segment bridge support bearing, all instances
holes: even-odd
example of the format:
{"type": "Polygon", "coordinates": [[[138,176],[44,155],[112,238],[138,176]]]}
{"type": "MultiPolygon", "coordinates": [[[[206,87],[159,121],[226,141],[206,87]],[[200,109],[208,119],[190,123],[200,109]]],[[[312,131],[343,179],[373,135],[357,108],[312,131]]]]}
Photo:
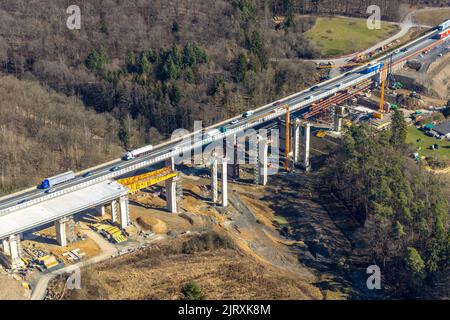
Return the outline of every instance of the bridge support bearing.
{"type": "Polygon", "coordinates": [[[211,196],[213,204],[218,202],[218,163],[217,158],[213,157],[211,164],[211,196]]]}
{"type": "Polygon", "coordinates": [[[305,171],[308,172],[311,170],[310,163],[310,127],[311,127],[310,123],[305,123],[304,126],[304,163],[303,163],[305,171]]]}
{"type": "Polygon", "coordinates": [[[67,245],[67,234],[66,232],[67,220],[66,218],[62,218],[62,219],[55,221],[56,235],[56,239],[59,245],[63,247],[66,247],[67,245]]]}
{"type": "Polygon", "coordinates": [[[222,200],[222,207],[225,208],[228,206],[228,187],[227,182],[228,178],[227,173],[227,160],[228,159],[224,158],[222,160],[222,194],[221,192],[222,200]]]}
{"type": "Polygon", "coordinates": [[[111,203],[111,210],[112,222],[113,224],[117,222],[118,220],[118,213],[119,205],[117,200],[113,200],[111,203]]]}
{"type": "Polygon", "coordinates": [[[120,208],[120,225],[122,229],[128,228],[130,220],[129,219],[129,209],[128,196],[123,196],[119,198],[120,208]]]}
{"type": "Polygon", "coordinates": [[[17,269],[23,266],[25,264],[24,263],[21,258],[20,236],[18,235],[13,235],[9,237],[9,238],[10,260],[10,266],[12,270],[17,269]]]}

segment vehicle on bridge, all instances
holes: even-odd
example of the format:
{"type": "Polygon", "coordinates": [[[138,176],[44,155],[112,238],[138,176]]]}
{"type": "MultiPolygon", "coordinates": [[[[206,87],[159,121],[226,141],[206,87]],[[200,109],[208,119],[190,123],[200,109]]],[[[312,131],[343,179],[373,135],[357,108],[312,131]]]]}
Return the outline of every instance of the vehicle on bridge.
{"type": "Polygon", "coordinates": [[[221,133],[222,132],[218,129],[212,129],[210,130],[205,133],[204,134],[203,139],[213,138],[214,137],[221,133]]]}
{"type": "Polygon", "coordinates": [[[450,19],[449,19],[445,21],[444,22],[437,26],[437,28],[439,31],[443,31],[449,28],[450,26],[450,19]]]}
{"type": "Polygon", "coordinates": [[[442,31],[437,34],[436,37],[438,39],[443,39],[450,35],[450,29],[449,29],[442,31]]]}
{"type": "Polygon", "coordinates": [[[369,66],[365,69],[359,72],[362,74],[368,74],[372,72],[379,71],[384,65],[384,63],[379,63],[372,65],[373,64],[369,64],[369,66]]]}
{"type": "Polygon", "coordinates": [[[125,154],[122,159],[125,160],[130,160],[138,157],[153,150],[153,146],[151,145],[149,145],[130,151],[125,154]]]}
{"type": "Polygon", "coordinates": [[[48,189],[54,186],[65,182],[71,180],[75,178],[75,174],[71,171],[70,171],[48,178],[44,179],[39,186],[43,189],[48,189]]]}
{"type": "Polygon", "coordinates": [[[246,111],[243,115],[244,118],[247,118],[253,115],[254,113],[254,111],[252,110],[250,111],[246,111]]]}

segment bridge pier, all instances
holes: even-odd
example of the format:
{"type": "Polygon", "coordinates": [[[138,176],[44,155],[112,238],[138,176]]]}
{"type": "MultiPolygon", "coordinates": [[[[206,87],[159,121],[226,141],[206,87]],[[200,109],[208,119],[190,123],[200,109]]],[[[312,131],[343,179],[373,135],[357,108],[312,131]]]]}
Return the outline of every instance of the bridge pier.
{"type": "Polygon", "coordinates": [[[10,265],[11,269],[17,269],[23,266],[25,264],[24,263],[21,258],[20,236],[18,235],[11,235],[9,238],[10,260],[10,265]]]}
{"type": "Polygon", "coordinates": [[[259,168],[258,177],[258,183],[264,186],[267,185],[268,179],[268,142],[266,138],[259,137],[258,146],[258,164],[259,168]]]}
{"type": "Polygon", "coordinates": [[[66,247],[67,245],[67,235],[66,231],[67,223],[67,219],[65,218],[63,218],[56,221],[55,220],[56,235],[56,239],[59,245],[63,247],[66,247]]]}
{"type": "Polygon", "coordinates": [[[98,215],[98,216],[103,217],[104,217],[105,213],[105,206],[103,205],[98,206],[96,207],[96,211],[98,215]]]}
{"type": "Polygon", "coordinates": [[[222,194],[221,192],[222,200],[222,207],[225,208],[228,206],[228,187],[227,182],[228,178],[227,173],[227,160],[228,159],[224,158],[222,160],[222,194]]]}
{"type": "Polygon", "coordinates": [[[214,204],[218,202],[218,164],[217,157],[216,159],[213,155],[211,165],[211,189],[212,201],[214,204]]]}
{"type": "Polygon", "coordinates": [[[294,164],[296,164],[300,163],[300,159],[301,153],[300,155],[301,133],[301,123],[299,119],[296,119],[294,123],[294,144],[293,148],[294,160],[294,164]]]}
{"type": "Polygon", "coordinates": [[[233,135],[225,138],[226,140],[226,149],[225,156],[229,158],[227,159],[232,159],[228,164],[228,177],[231,179],[238,179],[239,177],[238,149],[237,136],[236,134],[233,135]]]}
{"type": "Polygon", "coordinates": [[[310,163],[310,127],[312,126],[308,122],[304,124],[304,168],[306,172],[309,172],[311,170],[310,163]]]}
{"type": "Polygon", "coordinates": [[[10,256],[11,254],[9,242],[7,239],[3,239],[2,242],[2,246],[3,252],[5,256],[10,256]]]}
{"type": "MultiPolygon", "coordinates": [[[[172,213],[177,213],[177,190],[175,177],[165,180],[166,196],[166,206],[168,211],[172,213]]],[[[170,157],[172,158],[166,160],[166,166],[170,167],[172,171],[175,171],[175,162],[173,157],[170,157]]]]}
{"type": "Polygon", "coordinates": [[[337,132],[341,132],[342,128],[343,116],[344,111],[344,107],[340,106],[335,106],[334,121],[333,129],[337,132]]]}
{"type": "Polygon", "coordinates": [[[113,200],[111,203],[111,209],[112,223],[114,224],[118,221],[118,217],[119,205],[117,200],[113,200]]]}
{"type": "Polygon", "coordinates": [[[129,209],[128,196],[126,195],[121,197],[120,197],[119,201],[120,207],[120,225],[122,229],[124,229],[129,226],[129,209]]]}

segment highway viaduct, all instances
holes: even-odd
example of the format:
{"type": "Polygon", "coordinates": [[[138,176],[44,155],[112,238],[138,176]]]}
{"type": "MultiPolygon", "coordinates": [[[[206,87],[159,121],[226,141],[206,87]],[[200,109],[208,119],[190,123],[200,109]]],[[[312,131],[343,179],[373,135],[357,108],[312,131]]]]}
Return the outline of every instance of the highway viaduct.
{"type": "MultiPolygon", "coordinates": [[[[55,193],[47,194],[41,190],[32,189],[0,199],[0,237],[3,247],[3,253],[8,259],[12,268],[21,267],[20,250],[20,238],[22,233],[49,223],[55,223],[58,243],[64,247],[67,243],[66,225],[71,222],[73,215],[89,208],[95,208],[100,215],[104,214],[106,206],[111,206],[113,223],[118,222],[123,229],[129,225],[127,189],[114,181],[121,177],[156,164],[163,163],[175,172],[175,163],[182,153],[190,155],[193,150],[201,150],[210,144],[223,145],[218,151],[207,155],[211,173],[211,195],[213,203],[219,203],[219,188],[218,172],[221,167],[221,191],[220,205],[225,208],[228,204],[227,187],[229,173],[235,174],[237,164],[235,160],[239,145],[246,144],[238,141],[242,133],[255,128],[260,128],[276,121],[281,128],[281,138],[292,140],[293,152],[283,156],[293,163],[301,165],[306,171],[310,170],[309,151],[311,126],[307,119],[329,108],[339,101],[347,99],[356,92],[370,88],[374,82],[380,84],[384,69],[364,73],[368,65],[360,67],[349,73],[320,83],[314,91],[308,89],[259,108],[249,117],[237,116],[204,129],[199,129],[182,137],[155,146],[153,150],[144,156],[127,161],[118,159],[92,169],[89,178],[80,174],[74,179],[57,186],[55,193]],[[226,127],[226,131],[205,138],[203,132],[226,127]],[[114,166],[120,169],[113,171],[109,170],[114,166]],[[301,143],[305,147],[300,150],[301,143]],[[285,123],[289,123],[288,130],[285,123]]],[[[410,58],[429,48],[441,44],[444,40],[434,38],[438,31],[434,30],[399,48],[395,53],[389,53],[375,60],[372,64],[383,62],[386,66],[390,61],[393,70],[401,67],[410,58]]],[[[269,157],[268,152],[269,148],[273,150],[275,144],[280,143],[267,135],[259,135],[254,131],[256,135],[255,154],[255,182],[265,186],[267,182],[269,157]]],[[[165,180],[167,208],[169,212],[177,213],[177,176],[165,180]]],[[[339,112],[336,112],[335,127],[340,128],[339,112]]]]}

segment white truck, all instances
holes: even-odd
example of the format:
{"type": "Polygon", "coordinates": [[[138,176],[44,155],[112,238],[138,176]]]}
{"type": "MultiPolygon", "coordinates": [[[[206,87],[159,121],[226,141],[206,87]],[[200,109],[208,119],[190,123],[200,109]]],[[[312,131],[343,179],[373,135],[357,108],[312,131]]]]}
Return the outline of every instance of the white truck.
{"type": "Polygon", "coordinates": [[[126,160],[130,160],[138,157],[153,150],[153,146],[152,145],[148,145],[128,152],[125,155],[124,153],[123,159],[126,160]]]}
{"type": "Polygon", "coordinates": [[[212,138],[221,133],[219,129],[212,129],[210,130],[205,133],[204,132],[203,139],[205,139],[212,138]]]}

